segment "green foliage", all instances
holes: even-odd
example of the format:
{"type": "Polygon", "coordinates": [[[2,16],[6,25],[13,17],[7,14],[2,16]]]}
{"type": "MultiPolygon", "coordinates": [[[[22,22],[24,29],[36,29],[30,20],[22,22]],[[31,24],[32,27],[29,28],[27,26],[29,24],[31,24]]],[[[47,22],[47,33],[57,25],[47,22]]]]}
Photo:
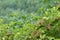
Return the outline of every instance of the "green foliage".
{"type": "Polygon", "coordinates": [[[60,40],[60,9],[59,11],[60,7],[59,4],[58,6],[59,0],[0,0],[0,40],[60,40]]]}

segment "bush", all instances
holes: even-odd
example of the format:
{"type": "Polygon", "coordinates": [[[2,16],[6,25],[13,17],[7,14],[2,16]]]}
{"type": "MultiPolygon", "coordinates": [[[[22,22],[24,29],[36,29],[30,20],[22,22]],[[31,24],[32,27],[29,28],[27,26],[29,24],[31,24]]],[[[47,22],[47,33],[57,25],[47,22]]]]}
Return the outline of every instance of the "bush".
{"type": "Polygon", "coordinates": [[[32,1],[28,0],[22,0],[24,1],[20,0],[12,0],[14,1],[10,0],[1,0],[0,3],[1,3],[0,8],[0,40],[60,40],[60,29],[59,31],[60,27],[60,8],[59,4],[58,4],[55,2],[59,0],[30,0],[32,1]]]}

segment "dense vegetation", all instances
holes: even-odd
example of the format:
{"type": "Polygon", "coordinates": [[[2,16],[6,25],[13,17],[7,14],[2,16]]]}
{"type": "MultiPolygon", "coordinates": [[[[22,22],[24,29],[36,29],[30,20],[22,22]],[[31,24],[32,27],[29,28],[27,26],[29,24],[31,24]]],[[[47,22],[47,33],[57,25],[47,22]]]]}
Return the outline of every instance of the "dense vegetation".
{"type": "Polygon", "coordinates": [[[0,0],[0,40],[60,40],[60,0],[0,0]]]}

